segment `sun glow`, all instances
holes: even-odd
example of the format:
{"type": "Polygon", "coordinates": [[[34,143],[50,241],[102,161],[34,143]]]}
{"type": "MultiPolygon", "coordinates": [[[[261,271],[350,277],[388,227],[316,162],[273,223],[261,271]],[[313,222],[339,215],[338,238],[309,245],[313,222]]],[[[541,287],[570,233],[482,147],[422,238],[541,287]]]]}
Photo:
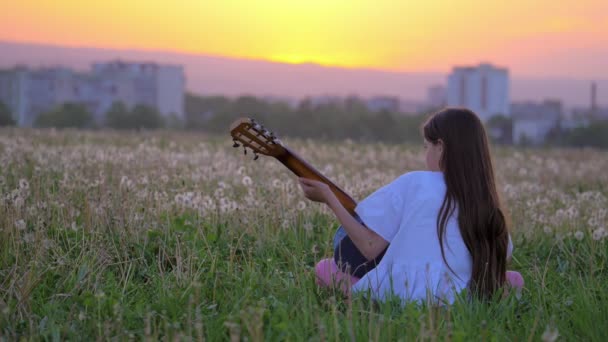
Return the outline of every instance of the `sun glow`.
{"type": "Polygon", "coordinates": [[[350,67],[367,67],[396,70],[444,70],[453,64],[474,63],[485,60],[525,70],[538,71],[561,68],[560,63],[571,61],[573,70],[591,70],[587,62],[608,51],[608,2],[601,0],[574,1],[568,0],[557,4],[552,0],[497,2],[477,0],[455,2],[439,0],[417,1],[371,0],[294,1],[262,0],[257,1],[241,0],[210,1],[188,0],[173,2],[162,0],[129,1],[107,0],[102,2],[74,0],[23,0],[7,2],[0,13],[0,40],[49,43],[72,46],[166,50],[268,60],[291,63],[312,63],[350,67]]]}

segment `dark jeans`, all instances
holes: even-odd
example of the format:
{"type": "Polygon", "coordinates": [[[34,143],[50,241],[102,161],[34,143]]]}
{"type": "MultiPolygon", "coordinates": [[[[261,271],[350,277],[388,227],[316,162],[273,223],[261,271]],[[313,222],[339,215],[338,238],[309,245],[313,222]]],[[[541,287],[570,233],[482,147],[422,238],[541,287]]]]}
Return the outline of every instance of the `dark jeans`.
{"type": "MultiPolygon", "coordinates": [[[[347,234],[341,225],[336,232],[334,239],[334,260],[339,269],[343,272],[359,278],[363,277],[369,271],[376,267],[386,252],[386,248],[375,258],[373,260],[369,260],[364,256],[361,253],[347,234]]],[[[361,223],[364,224],[356,214],[354,218],[361,223]]]]}

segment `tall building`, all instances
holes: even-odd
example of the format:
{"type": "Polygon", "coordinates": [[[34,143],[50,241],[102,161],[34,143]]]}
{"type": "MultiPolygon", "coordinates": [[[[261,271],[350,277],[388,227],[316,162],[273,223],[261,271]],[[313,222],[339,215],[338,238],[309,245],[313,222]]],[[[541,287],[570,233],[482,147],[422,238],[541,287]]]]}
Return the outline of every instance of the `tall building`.
{"type": "Polygon", "coordinates": [[[447,101],[446,87],[442,85],[435,85],[428,88],[427,93],[427,101],[430,108],[434,109],[438,109],[446,106],[447,101]]]}
{"type": "Polygon", "coordinates": [[[497,114],[510,116],[509,99],[509,75],[507,69],[494,67],[490,64],[481,64],[475,67],[457,67],[453,68],[452,73],[448,76],[447,99],[448,106],[459,107],[465,107],[472,110],[484,121],[497,114]]]}
{"type": "Polygon", "coordinates": [[[35,70],[29,70],[25,68],[20,67],[9,70],[4,70],[0,72],[0,101],[7,104],[12,113],[15,122],[20,126],[32,126],[37,116],[43,112],[49,111],[61,103],[77,101],[72,84],[74,73],[70,70],[66,68],[46,68],[35,70]]]}
{"type": "Polygon", "coordinates": [[[151,63],[127,63],[116,61],[115,62],[94,64],[92,73],[77,73],[67,68],[45,68],[33,70],[21,67],[0,71],[0,100],[8,106],[18,126],[32,126],[39,114],[52,110],[63,103],[70,102],[83,104],[99,122],[115,102],[123,102],[129,109],[138,104],[148,105],[155,108],[164,116],[174,115],[179,119],[184,119],[184,98],[185,78],[182,66],[162,65],[151,63]]]}
{"type": "Polygon", "coordinates": [[[533,102],[528,102],[512,103],[511,108],[513,122],[512,135],[512,141],[516,144],[528,143],[529,144],[542,144],[550,132],[560,127],[560,121],[563,116],[563,106],[560,100],[546,100],[541,103],[533,102]]]}
{"type": "Polygon", "coordinates": [[[22,67],[18,67],[10,70],[0,70],[0,102],[4,103],[7,106],[11,113],[14,121],[18,124],[20,124],[20,119],[26,111],[27,105],[27,98],[25,95],[26,69],[22,67]]]}
{"type": "Polygon", "coordinates": [[[173,114],[180,119],[184,119],[184,96],[185,78],[182,66],[170,65],[161,65],[154,63],[126,63],[119,60],[107,63],[94,63],[93,68],[93,74],[98,78],[104,80],[112,91],[106,96],[110,98],[114,96],[121,99],[126,105],[130,107],[136,104],[144,104],[153,107],[166,116],[173,114]],[[127,87],[119,88],[121,84],[130,84],[131,88],[127,87]]]}
{"type": "Polygon", "coordinates": [[[597,86],[595,82],[592,82],[591,87],[591,96],[590,111],[593,116],[597,110],[597,102],[596,98],[597,94],[597,86]]]}

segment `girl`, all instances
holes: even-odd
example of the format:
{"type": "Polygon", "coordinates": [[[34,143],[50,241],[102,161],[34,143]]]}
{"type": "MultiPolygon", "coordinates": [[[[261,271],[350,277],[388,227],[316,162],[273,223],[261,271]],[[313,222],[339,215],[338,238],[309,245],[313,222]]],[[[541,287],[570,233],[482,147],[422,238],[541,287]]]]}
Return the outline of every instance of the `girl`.
{"type": "Polygon", "coordinates": [[[431,299],[435,301],[451,303],[459,292],[466,289],[479,299],[487,300],[507,283],[518,288],[523,286],[522,276],[515,272],[506,272],[506,265],[512,250],[507,224],[497,193],[487,137],[482,123],[472,111],[465,109],[447,108],[431,116],[423,126],[427,170],[406,173],[361,201],[356,208],[357,217],[350,216],[326,184],[300,177],[300,185],[307,199],[327,204],[335,214],[342,225],[335,237],[335,258],[322,260],[316,267],[317,283],[324,286],[339,285],[345,293],[370,291],[372,297],[382,300],[388,296],[396,295],[407,301],[421,301],[431,299]]]}

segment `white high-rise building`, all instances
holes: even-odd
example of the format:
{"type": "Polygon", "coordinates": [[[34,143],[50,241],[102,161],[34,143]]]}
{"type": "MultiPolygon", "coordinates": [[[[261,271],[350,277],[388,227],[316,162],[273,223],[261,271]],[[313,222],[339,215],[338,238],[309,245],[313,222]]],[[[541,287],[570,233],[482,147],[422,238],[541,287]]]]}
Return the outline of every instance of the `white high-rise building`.
{"type": "Polygon", "coordinates": [[[176,115],[177,119],[184,120],[184,98],[185,78],[182,66],[162,65],[151,63],[127,63],[116,61],[114,62],[93,64],[93,72],[77,73],[67,68],[58,67],[52,68],[30,69],[19,67],[7,70],[0,70],[0,101],[9,107],[15,121],[20,126],[32,126],[40,114],[52,110],[64,103],[69,102],[83,104],[99,122],[115,102],[122,102],[129,108],[141,104],[155,108],[164,116],[176,115]]]}
{"type": "Polygon", "coordinates": [[[472,110],[484,121],[495,115],[500,114],[510,116],[509,99],[509,75],[507,69],[494,67],[490,64],[480,64],[479,66],[473,67],[455,67],[452,72],[448,77],[447,102],[448,106],[455,107],[465,107],[472,110]]]}
{"type": "Polygon", "coordinates": [[[162,65],[154,63],[126,63],[119,60],[107,63],[94,63],[93,68],[93,74],[98,78],[109,84],[110,89],[114,89],[106,96],[110,98],[117,97],[129,107],[139,104],[147,105],[155,108],[164,116],[175,115],[180,119],[184,119],[184,98],[185,78],[182,66],[168,65],[162,65]],[[131,84],[131,87],[124,87],[120,89],[119,85],[131,84]]]}

